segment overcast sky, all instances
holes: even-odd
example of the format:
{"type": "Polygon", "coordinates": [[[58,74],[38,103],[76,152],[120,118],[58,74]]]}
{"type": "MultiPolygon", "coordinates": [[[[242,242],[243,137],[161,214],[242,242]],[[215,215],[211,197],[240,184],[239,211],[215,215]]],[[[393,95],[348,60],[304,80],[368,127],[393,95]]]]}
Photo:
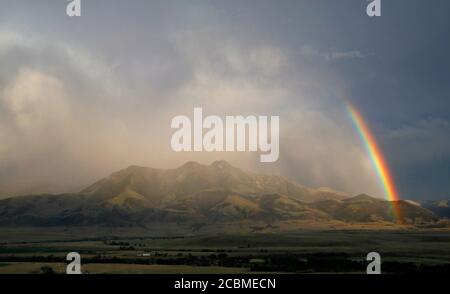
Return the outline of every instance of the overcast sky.
{"type": "Polygon", "coordinates": [[[417,199],[436,199],[450,197],[450,2],[446,0],[423,1],[399,0],[382,1],[382,17],[370,18],[365,13],[366,0],[218,1],[82,0],[82,17],[69,18],[65,13],[66,0],[34,1],[0,0],[0,197],[31,193],[76,191],[102,177],[132,164],[164,168],[176,167],[189,160],[206,163],[223,158],[244,169],[282,175],[310,187],[328,187],[351,194],[364,193],[382,197],[383,193],[370,161],[346,112],[345,103],[350,100],[363,114],[379,142],[388,162],[402,198],[417,199]],[[259,164],[259,153],[174,153],[170,147],[170,120],[180,114],[192,116],[194,106],[203,107],[204,115],[280,115],[280,159],[275,163],[259,164]]]}

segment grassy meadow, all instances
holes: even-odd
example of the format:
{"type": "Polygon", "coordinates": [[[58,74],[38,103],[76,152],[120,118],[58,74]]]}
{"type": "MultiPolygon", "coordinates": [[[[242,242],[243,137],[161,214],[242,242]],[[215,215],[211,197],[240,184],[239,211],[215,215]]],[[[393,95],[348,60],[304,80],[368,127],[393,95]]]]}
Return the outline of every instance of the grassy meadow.
{"type": "Polygon", "coordinates": [[[108,273],[134,273],[138,274],[161,273],[254,273],[258,272],[303,273],[342,272],[364,273],[367,263],[365,259],[368,252],[376,251],[380,253],[382,258],[382,268],[387,272],[397,273],[410,272],[447,272],[450,264],[450,232],[446,230],[307,230],[284,232],[229,233],[182,236],[166,236],[138,229],[78,228],[65,229],[58,228],[34,229],[26,228],[11,228],[0,231],[0,273],[64,273],[66,265],[65,256],[74,251],[81,254],[82,272],[95,274],[108,273]]]}

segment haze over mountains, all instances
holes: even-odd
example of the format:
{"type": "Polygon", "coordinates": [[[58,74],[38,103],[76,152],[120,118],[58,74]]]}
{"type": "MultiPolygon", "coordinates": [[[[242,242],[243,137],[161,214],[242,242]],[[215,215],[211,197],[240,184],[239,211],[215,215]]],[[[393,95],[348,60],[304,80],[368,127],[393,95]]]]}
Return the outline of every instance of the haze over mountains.
{"type": "MultiPolygon", "coordinates": [[[[280,176],[262,175],[246,172],[223,161],[217,161],[208,166],[193,162],[189,162],[178,168],[166,170],[134,166],[118,171],[75,194],[49,195],[38,195],[15,197],[0,201],[0,225],[31,226],[62,226],[95,225],[120,226],[145,226],[151,224],[174,224],[184,223],[213,225],[223,223],[253,222],[270,226],[282,221],[305,221],[317,223],[335,221],[347,223],[356,223],[395,222],[392,206],[390,202],[365,195],[351,197],[326,189],[311,189],[292,182],[280,176]]],[[[440,217],[422,206],[401,200],[398,204],[405,219],[410,223],[436,222],[440,217]]]]}

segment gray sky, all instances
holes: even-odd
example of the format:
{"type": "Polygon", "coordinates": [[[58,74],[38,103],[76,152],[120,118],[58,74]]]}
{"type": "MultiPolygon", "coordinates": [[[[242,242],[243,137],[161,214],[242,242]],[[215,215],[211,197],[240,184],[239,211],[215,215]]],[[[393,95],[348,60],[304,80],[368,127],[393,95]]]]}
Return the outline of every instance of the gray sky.
{"type": "Polygon", "coordinates": [[[353,194],[364,192],[381,197],[383,193],[369,159],[345,111],[345,101],[350,101],[361,110],[375,134],[390,166],[401,197],[415,199],[450,198],[450,59],[448,55],[450,51],[450,2],[444,0],[426,1],[382,0],[382,17],[370,19],[365,13],[366,0],[258,1],[146,1],[82,0],[82,17],[70,18],[65,15],[66,0],[35,1],[0,0],[0,197],[28,193],[74,191],[114,171],[133,164],[165,168],[175,167],[191,159],[205,163],[222,158],[246,169],[283,175],[311,187],[327,187],[353,194]],[[185,114],[191,116],[194,106],[202,106],[206,115],[281,115],[280,160],[272,164],[259,164],[259,153],[173,153],[170,147],[170,120],[176,115],[185,114]]]}

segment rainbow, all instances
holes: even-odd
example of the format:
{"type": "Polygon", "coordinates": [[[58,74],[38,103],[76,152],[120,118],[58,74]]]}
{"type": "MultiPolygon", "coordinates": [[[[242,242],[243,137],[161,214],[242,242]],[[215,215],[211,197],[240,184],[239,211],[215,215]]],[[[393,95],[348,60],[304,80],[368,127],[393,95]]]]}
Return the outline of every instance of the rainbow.
{"type": "Polygon", "coordinates": [[[394,215],[397,220],[401,222],[402,219],[399,204],[400,199],[394,182],[391,175],[389,167],[377,142],[371,131],[360,112],[351,104],[347,102],[347,109],[351,119],[370,157],[373,166],[378,176],[386,198],[392,203],[394,215]]]}

